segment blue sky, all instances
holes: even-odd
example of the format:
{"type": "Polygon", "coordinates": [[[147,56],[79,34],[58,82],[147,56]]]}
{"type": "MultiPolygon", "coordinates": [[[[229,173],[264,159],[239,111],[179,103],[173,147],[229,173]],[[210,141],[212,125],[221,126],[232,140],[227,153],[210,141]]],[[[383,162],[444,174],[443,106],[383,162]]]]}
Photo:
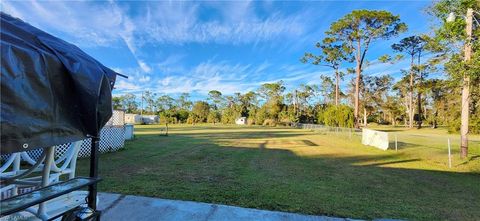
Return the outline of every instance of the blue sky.
{"type": "MultiPolygon", "coordinates": [[[[115,94],[132,93],[139,94],[144,90],[150,90],[159,94],[169,94],[173,96],[189,91],[194,99],[202,99],[211,90],[218,90],[225,94],[254,90],[263,83],[283,80],[289,90],[303,83],[310,84],[319,84],[321,74],[331,74],[331,70],[325,67],[303,64],[299,60],[305,52],[318,52],[314,46],[316,42],[322,39],[330,24],[355,9],[364,9],[387,10],[399,15],[408,26],[408,32],[390,40],[374,42],[366,58],[373,62],[381,55],[391,52],[390,45],[403,37],[430,32],[431,20],[425,11],[432,1],[356,1],[276,2],[272,1],[260,2],[251,1],[163,2],[148,1],[144,2],[52,1],[48,2],[0,1],[2,10],[60,38],[75,44],[108,67],[129,76],[129,79],[118,79],[115,94]]],[[[373,75],[389,74],[398,79],[400,70],[409,66],[405,60],[394,65],[386,64],[375,64],[365,69],[365,74],[373,75]]],[[[347,76],[342,85],[344,89],[352,76],[347,76]]],[[[354,64],[345,64],[344,67],[353,67],[354,64]]]]}

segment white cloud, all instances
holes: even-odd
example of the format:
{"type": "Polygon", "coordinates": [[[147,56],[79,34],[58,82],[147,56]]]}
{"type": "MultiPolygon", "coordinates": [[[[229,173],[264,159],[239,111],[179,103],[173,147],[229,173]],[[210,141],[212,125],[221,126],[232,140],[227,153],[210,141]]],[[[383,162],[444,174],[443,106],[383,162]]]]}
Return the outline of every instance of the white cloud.
{"type": "Polygon", "coordinates": [[[180,44],[193,42],[200,43],[211,43],[211,42],[223,44],[241,44],[268,41],[280,37],[295,37],[304,34],[304,28],[298,16],[284,17],[276,15],[260,21],[240,21],[233,23],[225,23],[217,21],[195,23],[191,21],[184,21],[176,25],[167,25],[159,23],[149,23],[146,28],[148,31],[147,39],[155,42],[180,44]]]}
{"type": "Polygon", "coordinates": [[[2,10],[31,24],[49,32],[67,34],[69,38],[78,44],[88,46],[109,45],[120,40],[120,36],[131,30],[125,26],[128,22],[129,18],[125,16],[123,11],[114,4],[103,3],[101,4],[92,4],[88,2],[72,2],[56,1],[52,2],[24,1],[1,1],[2,10]]]}
{"type": "Polygon", "coordinates": [[[138,13],[127,13],[130,8],[120,6],[114,2],[92,2],[88,1],[72,2],[55,1],[51,2],[17,2],[1,1],[2,10],[50,32],[57,32],[67,34],[79,44],[84,46],[111,45],[120,41],[124,41],[128,48],[135,54],[139,52],[138,48],[149,43],[171,43],[175,44],[216,42],[215,43],[235,44],[252,43],[260,41],[269,41],[280,37],[298,37],[305,33],[305,25],[301,15],[290,15],[286,16],[276,13],[264,18],[257,17],[253,6],[249,3],[235,2],[215,5],[214,9],[220,14],[221,18],[213,20],[206,20],[200,16],[199,4],[188,2],[144,2],[137,7],[138,13]]]}
{"type": "Polygon", "coordinates": [[[118,79],[115,85],[115,89],[125,91],[132,91],[139,90],[141,87],[138,85],[132,82],[127,81],[120,79],[119,81],[118,79]]]}
{"type": "Polygon", "coordinates": [[[138,60],[138,63],[140,67],[144,72],[149,73],[152,71],[151,67],[147,65],[144,61],[140,60],[138,60]]]}
{"type": "Polygon", "coordinates": [[[163,86],[169,86],[171,83],[173,79],[173,77],[166,77],[162,79],[157,82],[159,83],[163,86]]]}
{"type": "MultiPolygon", "coordinates": [[[[248,91],[257,89],[261,84],[275,82],[282,80],[289,88],[300,83],[316,84],[320,83],[319,75],[324,74],[328,74],[332,72],[331,70],[312,65],[298,64],[285,65],[281,67],[277,67],[267,62],[264,62],[257,65],[237,63],[233,63],[225,60],[218,61],[212,60],[208,60],[189,68],[181,67],[159,74],[155,74],[145,75],[143,71],[139,68],[135,69],[114,69],[122,73],[126,74],[130,77],[127,82],[121,82],[117,88],[116,93],[136,93],[146,90],[150,90],[157,93],[174,94],[186,92],[206,95],[211,90],[218,90],[225,94],[232,94],[236,92],[244,93],[248,91]]],[[[178,66],[179,56],[171,55],[159,63],[151,66],[153,67],[152,73],[155,73],[164,66],[178,66]]]]}
{"type": "Polygon", "coordinates": [[[149,82],[151,78],[149,77],[151,76],[145,76],[141,77],[138,81],[141,83],[149,82]]]}
{"type": "Polygon", "coordinates": [[[163,93],[172,93],[191,92],[195,92],[203,94],[207,94],[211,90],[219,90],[226,94],[230,94],[236,92],[244,90],[243,85],[245,84],[244,80],[247,74],[251,70],[250,65],[230,64],[224,61],[218,62],[209,61],[198,64],[197,66],[193,67],[181,74],[177,73],[173,76],[169,76],[163,77],[158,80],[158,85],[154,90],[163,93]]]}

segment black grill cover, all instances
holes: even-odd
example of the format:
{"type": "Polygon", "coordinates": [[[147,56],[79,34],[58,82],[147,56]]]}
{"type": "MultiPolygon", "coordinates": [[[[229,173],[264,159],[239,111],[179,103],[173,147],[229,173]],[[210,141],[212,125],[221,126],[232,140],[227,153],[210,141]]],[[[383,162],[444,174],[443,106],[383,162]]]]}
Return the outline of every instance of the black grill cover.
{"type": "Polygon", "coordinates": [[[92,136],[97,136],[112,114],[111,94],[117,73],[106,67],[73,45],[46,33],[18,19],[12,17],[2,12],[0,25],[1,33],[0,39],[1,45],[1,139],[0,153],[4,154],[51,146],[79,140],[92,136]]]}

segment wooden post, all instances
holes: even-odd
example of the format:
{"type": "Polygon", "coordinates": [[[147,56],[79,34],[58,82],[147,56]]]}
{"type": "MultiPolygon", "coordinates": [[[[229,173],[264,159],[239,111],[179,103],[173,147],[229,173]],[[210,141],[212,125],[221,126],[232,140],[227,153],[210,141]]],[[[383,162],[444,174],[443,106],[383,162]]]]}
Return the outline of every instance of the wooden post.
{"type": "Polygon", "coordinates": [[[448,145],[448,160],[449,168],[451,168],[451,151],[450,138],[447,139],[448,145]]]}
{"type": "Polygon", "coordinates": [[[395,133],[395,150],[398,151],[398,143],[397,136],[395,133]]]}
{"type": "Polygon", "coordinates": [[[168,136],[168,123],[166,123],[166,136],[168,136]]]}

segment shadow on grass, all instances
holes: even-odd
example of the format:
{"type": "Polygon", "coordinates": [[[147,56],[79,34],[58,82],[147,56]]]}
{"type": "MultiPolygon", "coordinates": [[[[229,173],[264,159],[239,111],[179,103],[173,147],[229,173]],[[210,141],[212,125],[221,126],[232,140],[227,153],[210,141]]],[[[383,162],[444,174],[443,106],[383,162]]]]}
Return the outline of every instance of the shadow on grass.
{"type": "Polygon", "coordinates": [[[399,160],[386,162],[382,162],[378,163],[368,164],[368,166],[377,166],[388,165],[401,163],[414,162],[422,160],[420,159],[408,159],[406,160],[399,160]]]}
{"type": "Polygon", "coordinates": [[[307,140],[302,140],[301,143],[302,141],[305,145],[310,146],[319,146],[319,145],[311,141],[307,140]]]}
{"type": "MultiPolygon", "coordinates": [[[[233,132],[203,133],[199,132],[184,134],[172,134],[167,137],[160,137],[155,134],[138,135],[135,141],[126,143],[126,151],[101,155],[99,173],[105,180],[99,184],[101,191],[175,199],[215,203],[263,209],[370,219],[383,217],[422,220],[479,220],[480,175],[476,173],[460,173],[389,167],[408,162],[417,163],[419,159],[408,159],[400,153],[366,154],[361,155],[325,153],[313,156],[301,156],[288,149],[268,149],[269,140],[258,143],[256,147],[240,145],[217,144],[219,140],[289,138],[306,134],[278,130],[245,132],[233,132]]],[[[87,174],[87,161],[83,160],[79,162],[80,174],[87,174]]],[[[308,147],[319,145],[307,140],[300,140],[308,147]]]]}
{"type": "MultiPolygon", "coordinates": [[[[242,131],[233,131],[211,132],[206,132],[175,134],[173,135],[181,138],[186,137],[192,137],[200,139],[204,138],[207,139],[215,138],[230,139],[236,139],[247,138],[251,139],[264,138],[279,138],[298,137],[296,136],[311,134],[311,132],[305,131],[296,132],[290,131],[281,131],[283,130],[277,131],[266,130],[264,131],[256,131],[249,133],[242,131]]],[[[140,136],[145,136],[141,134],[140,136]]]]}
{"type": "Polygon", "coordinates": [[[373,130],[384,132],[403,132],[406,130],[396,129],[380,129],[376,128],[373,130]]]}
{"type": "MultiPolygon", "coordinates": [[[[397,149],[403,149],[411,147],[414,147],[415,145],[416,144],[410,143],[405,142],[397,141],[397,149]]],[[[395,141],[390,141],[389,144],[389,148],[391,149],[395,149],[395,141]]]]}

